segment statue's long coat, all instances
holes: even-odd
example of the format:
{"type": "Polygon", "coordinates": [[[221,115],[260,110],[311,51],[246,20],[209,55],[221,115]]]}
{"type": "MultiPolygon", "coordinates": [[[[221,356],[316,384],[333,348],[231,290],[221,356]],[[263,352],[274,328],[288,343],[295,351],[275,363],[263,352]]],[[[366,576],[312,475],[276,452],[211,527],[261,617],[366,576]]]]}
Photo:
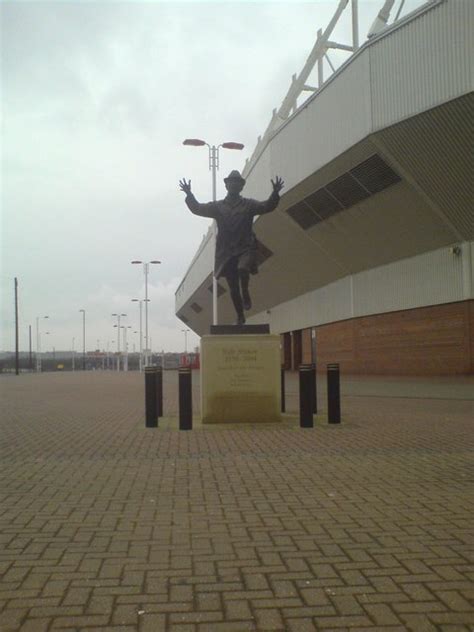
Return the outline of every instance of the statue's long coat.
{"type": "Polygon", "coordinates": [[[273,192],[267,201],[261,202],[239,196],[236,200],[231,202],[229,196],[222,200],[203,204],[199,203],[191,192],[186,197],[186,203],[191,212],[197,215],[215,219],[217,223],[217,232],[214,272],[217,279],[221,276],[228,261],[232,258],[245,256],[248,263],[249,272],[256,275],[257,269],[256,253],[257,241],[252,229],[254,216],[270,212],[277,207],[280,197],[278,193],[273,192]]]}

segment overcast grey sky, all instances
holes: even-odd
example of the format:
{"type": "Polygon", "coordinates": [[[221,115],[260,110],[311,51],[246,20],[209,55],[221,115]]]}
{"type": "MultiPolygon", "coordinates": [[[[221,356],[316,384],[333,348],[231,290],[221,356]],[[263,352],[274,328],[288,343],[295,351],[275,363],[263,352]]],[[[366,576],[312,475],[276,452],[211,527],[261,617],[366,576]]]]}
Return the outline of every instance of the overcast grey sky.
{"type": "MultiPolygon", "coordinates": [[[[222,151],[217,195],[223,195],[222,179],[231,169],[241,169],[270,120],[272,108],[279,106],[286,93],[292,74],[300,71],[314,43],[318,28],[324,28],[337,7],[337,0],[305,2],[101,2],[4,2],[0,5],[2,28],[1,59],[2,144],[1,169],[2,251],[1,286],[2,290],[0,350],[14,350],[13,278],[18,276],[20,303],[20,349],[28,350],[28,324],[35,330],[36,316],[49,315],[41,329],[51,333],[43,338],[43,350],[70,348],[74,336],[77,349],[82,347],[82,316],[78,309],[86,309],[87,349],[114,347],[113,311],[128,314],[122,321],[138,330],[138,307],[130,299],[145,297],[142,267],[129,264],[132,259],[161,259],[161,266],[151,266],[149,281],[149,324],[153,350],[178,351],[184,348],[183,324],[174,316],[174,293],[210,222],[188,213],[177,181],[182,177],[191,178],[194,192],[202,202],[211,198],[211,178],[208,169],[207,148],[183,147],[184,137],[200,137],[212,144],[232,140],[246,144],[243,152],[222,151]]],[[[382,4],[382,0],[361,0],[361,41],[382,4]]],[[[350,44],[350,10],[332,37],[350,44]]],[[[348,54],[333,55],[333,63],[341,63],[348,54]]],[[[422,0],[408,0],[407,9],[420,4],[422,0]]],[[[192,333],[187,346],[197,344],[198,338],[192,333]]]]}

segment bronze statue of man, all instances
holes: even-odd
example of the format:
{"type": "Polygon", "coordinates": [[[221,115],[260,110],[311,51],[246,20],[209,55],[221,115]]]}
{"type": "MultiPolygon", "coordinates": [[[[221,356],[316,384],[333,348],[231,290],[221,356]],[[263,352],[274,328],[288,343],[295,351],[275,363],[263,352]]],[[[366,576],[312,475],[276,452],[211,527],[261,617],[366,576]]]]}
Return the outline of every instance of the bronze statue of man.
{"type": "Polygon", "coordinates": [[[257,256],[257,240],[253,230],[253,216],[275,211],[280,199],[280,192],[284,185],[283,180],[277,176],[272,182],[273,190],[269,198],[264,202],[243,198],[240,194],[245,184],[245,179],[234,169],[224,181],[228,194],[223,200],[202,204],[198,202],[191,191],[191,181],[180,180],[180,188],[186,195],[186,203],[191,212],[197,215],[215,219],[217,223],[217,231],[214,272],[216,279],[222,276],[226,278],[237,317],[237,324],[245,324],[244,310],[249,310],[252,304],[249,292],[249,275],[258,273],[257,256]]]}

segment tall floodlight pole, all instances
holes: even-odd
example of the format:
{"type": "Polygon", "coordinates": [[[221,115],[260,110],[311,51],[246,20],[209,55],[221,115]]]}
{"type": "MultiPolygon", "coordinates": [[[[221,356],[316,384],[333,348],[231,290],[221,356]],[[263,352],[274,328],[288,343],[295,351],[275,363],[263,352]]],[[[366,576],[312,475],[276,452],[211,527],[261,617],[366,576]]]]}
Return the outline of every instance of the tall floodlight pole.
{"type": "Polygon", "coordinates": [[[37,316],[36,319],[36,368],[37,372],[41,372],[41,346],[40,329],[39,322],[41,318],[47,319],[50,316],[37,316]]]}
{"type": "MultiPolygon", "coordinates": [[[[212,198],[215,203],[217,198],[216,185],[216,175],[219,168],[219,150],[221,146],[226,149],[241,150],[245,147],[243,144],[235,142],[227,142],[217,145],[219,146],[211,145],[202,139],[185,139],[183,142],[184,145],[197,146],[207,145],[209,153],[209,170],[211,171],[212,179],[212,198]]],[[[213,281],[212,285],[213,289],[213,324],[218,325],[217,290],[217,280],[214,274],[212,275],[213,281]]],[[[217,224],[215,220],[213,222],[214,242],[216,242],[217,236],[217,224]]]]}
{"type": "Polygon", "coordinates": [[[86,353],[85,332],[85,316],[86,312],[84,309],[80,309],[79,312],[82,313],[83,317],[83,365],[82,367],[84,372],[86,369],[86,353]]]}
{"type": "Polygon", "coordinates": [[[148,301],[149,303],[148,294],[148,282],[149,264],[161,264],[161,261],[157,260],[152,260],[148,262],[144,262],[140,260],[134,260],[130,263],[135,264],[142,264],[144,272],[145,280],[145,340],[145,366],[148,366],[149,352],[148,329],[148,301]]]}
{"type": "Polygon", "coordinates": [[[122,313],[121,314],[115,313],[111,315],[117,317],[117,325],[114,325],[115,328],[117,328],[117,371],[120,371],[120,321],[121,317],[126,317],[126,314],[122,313]]]}
{"type": "Polygon", "coordinates": [[[72,371],[75,371],[75,337],[73,337],[72,340],[72,371]]]}

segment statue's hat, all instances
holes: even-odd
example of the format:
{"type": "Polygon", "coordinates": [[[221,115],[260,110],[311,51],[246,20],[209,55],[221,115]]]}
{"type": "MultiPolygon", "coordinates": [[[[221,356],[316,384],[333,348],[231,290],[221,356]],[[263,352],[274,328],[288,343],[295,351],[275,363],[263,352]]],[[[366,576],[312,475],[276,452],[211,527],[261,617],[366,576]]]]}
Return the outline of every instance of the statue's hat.
{"type": "Polygon", "coordinates": [[[229,175],[225,179],[224,177],[224,182],[226,182],[229,180],[239,180],[244,183],[246,182],[246,181],[237,170],[232,170],[229,175]]]}

